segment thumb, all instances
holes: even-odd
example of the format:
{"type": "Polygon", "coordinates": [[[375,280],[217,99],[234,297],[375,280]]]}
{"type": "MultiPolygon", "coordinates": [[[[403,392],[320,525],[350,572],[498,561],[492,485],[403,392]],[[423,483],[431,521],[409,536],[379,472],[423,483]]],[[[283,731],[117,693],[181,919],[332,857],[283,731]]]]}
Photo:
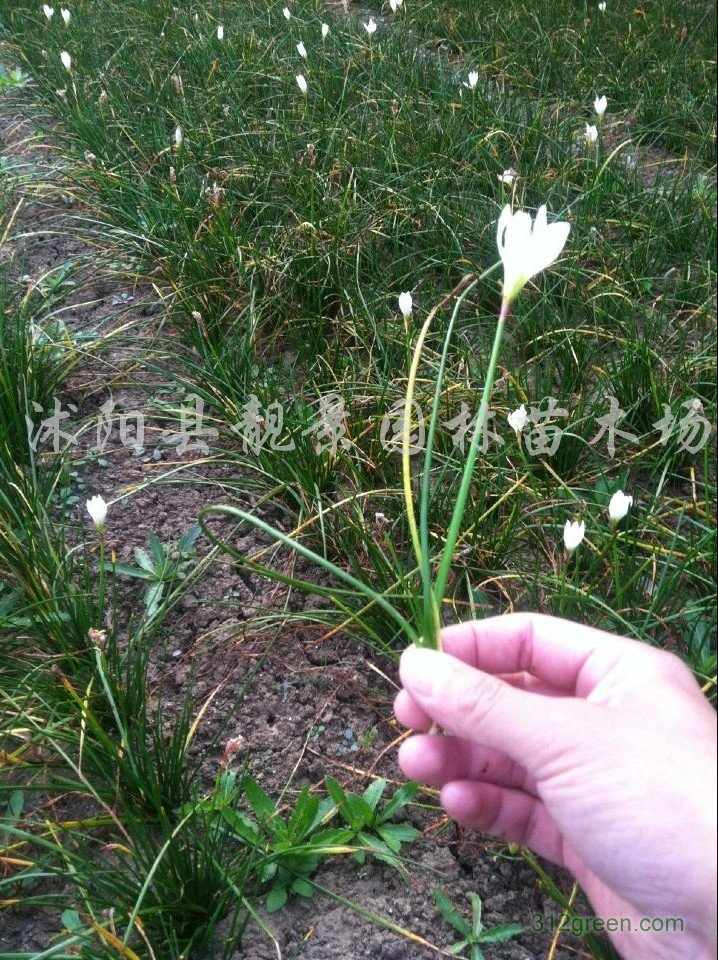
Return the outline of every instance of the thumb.
{"type": "Polygon", "coordinates": [[[591,710],[590,705],[574,699],[545,696],[517,689],[496,677],[476,669],[445,653],[411,645],[401,656],[400,675],[403,686],[429,717],[450,734],[501,751],[535,775],[546,762],[564,752],[573,730],[585,729],[587,717],[582,711],[591,710]]]}

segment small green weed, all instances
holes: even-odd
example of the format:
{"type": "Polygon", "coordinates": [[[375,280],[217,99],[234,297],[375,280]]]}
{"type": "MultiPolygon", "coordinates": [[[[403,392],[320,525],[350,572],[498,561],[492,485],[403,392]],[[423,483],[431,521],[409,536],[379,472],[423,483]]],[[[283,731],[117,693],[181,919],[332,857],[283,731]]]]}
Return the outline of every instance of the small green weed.
{"type": "Polygon", "coordinates": [[[482,916],[483,905],[478,893],[469,893],[472,911],[471,922],[467,921],[449,897],[441,889],[434,889],[433,896],[443,918],[463,937],[451,946],[448,951],[451,955],[467,957],[471,960],[483,960],[484,956],[482,945],[492,943],[504,942],[522,933],[524,928],[516,924],[502,924],[489,929],[484,928],[482,916]]]}
{"type": "Polygon", "coordinates": [[[137,567],[122,563],[105,562],[105,570],[149,582],[143,598],[147,620],[154,619],[160,609],[166,586],[182,579],[191,560],[195,555],[194,545],[201,531],[200,526],[196,524],[183,534],[174,548],[166,547],[152,531],[148,536],[150,551],[137,547],[134,552],[137,567]]]}
{"type": "Polygon", "coordinates": [[[349,829],[349,840],[362,846],[353,856],[362,865],[367,854],[394,866],[398,864],[397,857],[403,844],[410,843],[419,836],[419,831],[409,824],[392,822],[392,817],[413,800],[417,790],[416,783],[408,783],[396,790],[392,797],[382,805],[380,802],[388,783],[380,778],[373,781],[361,795],[345,791],[335,779],[328,777],[326,781],[327,790],[331,799],[337,807],[340,816],[349,829]]]}

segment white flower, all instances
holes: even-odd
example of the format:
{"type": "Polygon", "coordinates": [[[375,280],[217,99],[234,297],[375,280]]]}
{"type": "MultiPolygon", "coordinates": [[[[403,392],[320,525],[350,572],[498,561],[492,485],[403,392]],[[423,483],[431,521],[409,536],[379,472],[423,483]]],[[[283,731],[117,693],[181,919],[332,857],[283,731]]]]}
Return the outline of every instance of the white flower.
{"type": "Polygon", "coordinates": [[[322,23],[321,28],[321,34],[323,39],[325,39],[328,35],[330,31],[330,26],[326,23],[322,23]]]}
{"type": "Polygon", "coordinates": [[[606,4],[605,0],[600,0],[602,1],[598,3],[598,10],[602,13],[606,11],[607,4],[606,4]]]}
{"type": "Polygon", "coordinates": [[[224,37],[224,26],[222,25],[218,25],[216,33],[217,39],[217,40],[222,41],[224,37]]]}
{"type": "Polygon", "coordinates": [[[66,26],[69,25],[71,18],[71,13],[69,9],[65,8],[61,8],[60,13],[63,20],[66,26]]]}
{"type": "Polygon", "coordinates": [[[308,88],[307,81],[303,75],[299,74],[300,75],[296,75],[296,82],[302,94],[306,95],[308,88]]]}
{"type": "Polygon", "coordinates": [[[603,116],[607,108],[607,97],[604,95],[600,96],[597,96],[594,101],[594,109],[596,113],[599,117],[603,116]]]}
{"type": "Polygon", "coordinates": [[[54,14],[54,8],[50,7],[50,6],[46,4],[42,6],[42,11],[48,20],[50,20],[54,14]]]}
{"type": "Polygon", "coordinates": [[[633,497],[626,495],[620,489],[613,494],[609,503],[608,510],[610,520],[612,524],[617,524],[625,517],[633,503],[633,497]]]}
{"type": "Polygon", "coordinates": [[[593,144],[597,142],[598,138],[598,131],[596,125],[593,125],[586,123],[585,130],[585,138],[588,144],[593,144]]]}
{"type": "Polygon", "coordinates": [[[370,18],[368,22],[363,24],[366,31],[369,36],[373,35],[377,29],[377,25],[374,19],[370,18]]]}
{"type": "Polygon", "coordinates": [[[402,292],[398,298],[399,308],[404,318],[411,318],[413,307],[413,299],[410,292],[402,292]]]}
{"type": "Polygon", "coordinates": [[[289,9],[290,8],[284,7],[282,12],[285,19],[288,21],[291,19],[291,13],[289,9]]]}
{"type": "Polygon", "coordinates": [[[296,48],[299,55],[303,58],[307,58],[307,51],[304,44],[301,41],[296,44],[296,48]]]}
{"type": "Polygon", "coordinates": [[[96,529],[101,530],[104,528],[108,507],[101,495],[96,495],[86,502],[86,507],[96,529]]]}
{"type": "Polygon", "coordinates": [[[396,13],[399,8],[403,5],[404,0],[389,0],[389,4],[391,9],[393,13],[396,13]]]}
{"type": "Polygon", "coordinates": [[[508,424],[516,433],[520,433],[523,429],[528,421],[528,413],[525,404],[521,404],[521,406],[509,414],[507,418],[508,424]]]}
{"type": "Polygon", "coordinates": [[[479,75],[478,71],[470,71],[468,77],[468,82],[464,82],[463,85],[465,88],[473,90],[478,85],[479,75]]]}
{"type": "Polygon", "coordinates": [[[514,181],[518,176],[518,171],[511,167],[505,170],[504,170],[502,174],[498,174],[498,178],[501,183],[508,185],[512,185],[514,181]]]}
{"type": "Polygon", "coordinates": [[[497,229],[497,246],[504,265],[503,300],[506,305],[516,297],[526,282],[554,262],[563,250],[570,231],[570,224],[566,222],[547,223],[546,205],[540,207],[533,222],[530,215],[524,211],[513,212],[507,203],[500,216],[497,229]]]}
{"type": "Polygon", "coordinates": [[[580,545],[584,538],[585,534],[585,521],[576,522],[566,521],[563,532],[563,536],[565,548],[569,553],[574,551],[580,545]]]}
{"type": "Polygon", "coordinates": [[[175,148],[178,149],[181,147],[183,140],[183,132],[181,126],[178,125],[175,130],[174,135],[174,140],[175,148]]]}
{"type": "Polygon", "coordinates": [[[66,51],[61,51],[60,57],[62,64],[67,71],[70,71],[72,66],[72,60],[70,54],[66,51]]]}

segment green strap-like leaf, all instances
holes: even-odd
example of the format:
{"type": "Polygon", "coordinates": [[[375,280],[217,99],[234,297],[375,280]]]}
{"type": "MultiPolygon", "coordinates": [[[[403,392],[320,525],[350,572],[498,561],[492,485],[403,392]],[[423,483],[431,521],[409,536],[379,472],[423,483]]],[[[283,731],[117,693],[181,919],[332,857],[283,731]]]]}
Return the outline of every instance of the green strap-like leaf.
{"type": "Polygon", "coordinates": [[[522,926],[515,924],[503,924],[481,933],[480,938],[481,943],[500,942],[509,939],[522,933],[524,929],[522,926]]]}
{"type": "Polygon", "coordinates": [[[245,521],[321,567],[350,586],[362,595],[368,597],[385,611],[402,629],[413,643],[418,642],[418,634],[414,628],[391,604],[385,597],[312,550],[256,517],[235,507],[218,505],[204,508],[200,513],[199,521],[202,525],[202,530],[211,542],[230,555],[241,561],[244,557],[209,530],[204,523],[205,516],[213,514],[227,515],[245,521]]]}
{"type": "Polygon", "coordinates": [[[443,918],[448,923],[461,934],[465,937],[471,936],[471,928],[449,897],[441,890],[437,888],[433,890],[433,894],[434,900],[443,918]]]}

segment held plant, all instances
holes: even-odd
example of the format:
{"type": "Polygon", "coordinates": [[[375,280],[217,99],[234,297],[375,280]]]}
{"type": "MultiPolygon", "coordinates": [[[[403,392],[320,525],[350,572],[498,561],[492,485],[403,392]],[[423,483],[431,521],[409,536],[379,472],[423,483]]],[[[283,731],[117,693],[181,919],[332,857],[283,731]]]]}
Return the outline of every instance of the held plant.
{"type": "MultiPolygon", "coordinates": [[[[449,295],[429,313],[418,336],[409,374],[403,420],[402,452],[404,504],[415,556],[422,583],[422,611],[410,621],[381,593],[326,558],[246,511],[222,505],[205,508],[200,514],[200,525],[210,540],[226,552],[241,561],[241,555],[206,527],[206,518],[211,515],[228,515],[249,523],[301,555],[312,560],[354,591],[382,609],[402,630],[411,643],[435,648],[439,647],[440,614],[465,511],[474,468],[487,418],[489,401],[506,322],[513,302],[527,282],[554,262],[560,256],[571,228],[567,222],[548,223],[546,205],[540,207],[534,220],[524,211],[513,212],[508,204],[502,211],[497,226],[497,245],[504,272],[502,299],[478,414],[474,421],[470,444],[445,541],[438,562],[436,577],[432,576],[435,562],[429,547],[429,511],[431,496],[431,466],[441,398],[451,336],[460,308],[470,292],[496,269],[498,262],[478,277],[466,275],[449,295]],[[420,514],[418,523],[414,506],[410,455],[412,423],[406,412],[412,409],[415,387],[425,340],[435,314],[456,295],[456,300],[447,331],[437,375],[425,453],[420,495],[420,514]]],[[[408,297],[404,294],[399,306],[406,319],[410,313],[408,297]]]]}
{"type": "MultiPolygon", "coordinates": [[[[513,212],[507,204],[500,215],[497,230],[497,244],[504,270],[502,301],[478,414],[474,422],[473,432],[446,540],[440,559],[436,580],[432,583],[428,520],[430,497],[430,474],[434,440],[439,417],[439,409],[449,343],[459,308],[468,294],[489,271],[467,284],[457,300],[447,332],[435,387],[434,399],[428,432],[420,499],[420,528],[416,524],[411,483],[410,452],[411,421],[405,412],[403,439],[403,485],[407,515],[417,562],[421,572],[423,595],[423,622],[419,644],[439,648],[440,611],[460,531],[480,442],[486,424],[491,390],[502,343],[504,328],[512,303],[528,281],[555,261],[562,251],[568,237],[570,226],[566,221],[548,225],[546,205],[540,207],[533,222],[529,214],[523,211],[513,212]]],[[[417,342],[408,382],[406,410],[411,410],[416,379],[424,341],[432,319],[431,313],[425,322],[417,342]]]]}

